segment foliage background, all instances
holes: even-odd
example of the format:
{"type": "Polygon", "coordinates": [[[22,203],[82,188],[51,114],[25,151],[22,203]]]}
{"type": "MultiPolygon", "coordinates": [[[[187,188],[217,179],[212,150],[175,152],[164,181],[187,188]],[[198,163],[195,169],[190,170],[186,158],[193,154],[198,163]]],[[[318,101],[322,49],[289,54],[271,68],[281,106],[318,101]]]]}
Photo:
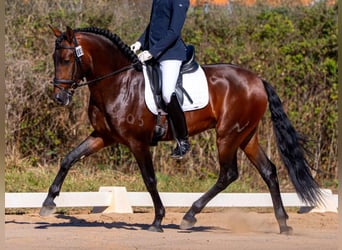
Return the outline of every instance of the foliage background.
{"type": "MultiPolygon", "coordinates": [[[[323,187],[337,188],[337,5],[328,5],[323,1],[309,6],[295,5],[296,1],[285,1],[281,6],[267,6],[258,1],[256,5],[247,7],[235,2],[226,7],[209,6],[208,12],[202,6],[190,7],[182,38],[187,42],[195,45],[197,52],[197,60],[203,64],[227,62],[233,63],[252,70],[268,81],[275,87],[292,122],[299,132],[307,135],[310,140],[309,148],[312,153],[309,159],[312,166],[320,171],[312,173],[323,187]]],[[[148,22],[151,0],[99,0],[95,1],[73,0],[68,1],[22,0],[5,0],[5,23],[6,107],[5,124],[6,128],[5,179],[6,191],[46,190],[57,169],[62,157],[86,137],[91,131],[87,116],[88,88],[79,89],[74,96],[73,103],[67,107],[58,107],[51,98],[51,80],[53,76],[52,54],[54,47],[54,36],[48,27],[49,23],[65,31],[65,26],[78,27],[95,26],[108,29],[117,34],[128,44],[135,42],[148,22]],[[29,183],[22,186],[15,185],[23,181],[23,177],[29,183]],[[48,181],[42,180],[46,173],[48,181]]],[[[192,138],[192,157],[185,162],[176,162],[168,158],[173,142],[160,143],[158,147],[151,148],[159,180],[163,183],[173,176],[181,178],[187,183],[191,180],[190,188],[198,190],[202,187],[193,183],[215,182],[217,176],[218,168],[214,131],[207,131],[192,138]]],[[[119,145],[114,145],[76,164],[70,175],[71,186],[78,182],[77,176],[84,178],[90,175],[94,181],[101,172],[111,176],[112,184],[122,181],[136,190],[137,166],[128,149],[119,145]]],[[[278,167],[282,188],[289,191],[291,187],[277,152],[269,116],[267,112],[259,127],[261,142],[270,158],[278,167]]],[[[236,189],[249,191],[264,190],[265,186],[253,167],[240,152],[239,156],[240,186],[236,189]]],[[[90,179],[86,189],[97,189],[96,185],[90,179]]],[[[108,179],[99,178],[100,186],[108,179]]],[[[166,184],[165,189],[171,188],[166,184]]]]}

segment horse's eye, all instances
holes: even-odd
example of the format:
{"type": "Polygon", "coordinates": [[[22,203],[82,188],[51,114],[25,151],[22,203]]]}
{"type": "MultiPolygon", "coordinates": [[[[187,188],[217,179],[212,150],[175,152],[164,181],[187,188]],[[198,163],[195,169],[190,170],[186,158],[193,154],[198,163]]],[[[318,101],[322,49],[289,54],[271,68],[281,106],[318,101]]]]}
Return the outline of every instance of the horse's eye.
{"type": "Polygon", "coordinates": [[[69,64],[70,63],[70,59],[68,58],[63,58],[62,60],[63,64],[69,64]]]}

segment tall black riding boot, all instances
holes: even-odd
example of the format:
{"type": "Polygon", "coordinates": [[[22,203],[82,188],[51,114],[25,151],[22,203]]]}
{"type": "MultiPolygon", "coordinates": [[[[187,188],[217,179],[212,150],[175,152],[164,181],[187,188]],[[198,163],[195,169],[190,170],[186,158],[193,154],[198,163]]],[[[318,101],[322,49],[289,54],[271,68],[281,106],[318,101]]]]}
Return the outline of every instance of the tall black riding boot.
{"type": "Polygon", "coordinates": [[[184,113],[178,101],[177,97],[175,93],[173,93],[171,97],[171,100],[169,104],[167,104],[168,120],[169,123],[171,127],[174,137],[177,143],[177,147],[172,151],[171,157],[179,159],[182,159],[185,154],[190,150],[190,145],[188,141],[188,132],[185,118],[184,113]]]}

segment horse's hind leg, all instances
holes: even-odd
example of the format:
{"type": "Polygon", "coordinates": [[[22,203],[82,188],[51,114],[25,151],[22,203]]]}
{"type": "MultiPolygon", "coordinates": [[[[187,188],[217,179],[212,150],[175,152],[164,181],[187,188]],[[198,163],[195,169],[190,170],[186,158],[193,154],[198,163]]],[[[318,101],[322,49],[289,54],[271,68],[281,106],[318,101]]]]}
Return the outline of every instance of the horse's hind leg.
{"type": "Polygon", "coordinates": [[[53,213],[56,209],[56,205],[54,201],[55,197],[59,195],[62,185],[67,174],[71,166],[76,162],[82,158],[87,156],[99,150],[105,146],[105,144],[102,138],[95,136],[94,132],[93,135],[91,135],[78,146],[71,151],[70,153],[65,156],[61,163],[61,165],[58,173],[49,189],[47,197],[43,203],[43,205],[40,211],[40,216],[47,216],[53,213]]]}
{"type": "Polygon", "coordinates": [[[257,136],[255,133],[250,140],[246,144],[241,147],[242,149],[250,160],[256,167],[269,189],[271,196],[275,213],[276,218],[278,222],[280,229],[280,233],[286,233],[288,234],[292,232],[292,228],[286,225],[286,220],[289,218],[284,208],[280,193],[279,185],[278,180],[276,168],[274,164],[270,161],[261,147],[258,142],[257,136]]]}
{"type": "Polygon", "coordinates": [[[220,170],[219,177],[217,181],[213,187],[196,201],[194,202],[192,206],[189,210],[184,216],[180,226],[181,229],[190,229],[195,224],[197,220],[196,221],[195,215],[201,211],[211,199],[215,197],[218,193],[225,189],[227,186],[238,178],[237,162],[237,158],[236,149],[235,151],[230,148],[229,143],[220,144],[218,143],[219,158],[220,164],[220,170]]]}

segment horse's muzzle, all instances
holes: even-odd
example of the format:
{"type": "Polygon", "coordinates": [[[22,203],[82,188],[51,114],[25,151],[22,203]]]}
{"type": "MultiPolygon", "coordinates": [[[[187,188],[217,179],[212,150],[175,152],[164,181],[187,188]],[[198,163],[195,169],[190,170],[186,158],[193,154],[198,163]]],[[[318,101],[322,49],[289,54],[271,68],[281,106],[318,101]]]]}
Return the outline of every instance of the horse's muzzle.
{"type": "Polygon", "coordinates": [[[65,91],[61,91],[59,92],[54,95],[54,99],[57,104],[66,106],[70,104],[72,99],[72,94],[69,93],[65,91]]]}

